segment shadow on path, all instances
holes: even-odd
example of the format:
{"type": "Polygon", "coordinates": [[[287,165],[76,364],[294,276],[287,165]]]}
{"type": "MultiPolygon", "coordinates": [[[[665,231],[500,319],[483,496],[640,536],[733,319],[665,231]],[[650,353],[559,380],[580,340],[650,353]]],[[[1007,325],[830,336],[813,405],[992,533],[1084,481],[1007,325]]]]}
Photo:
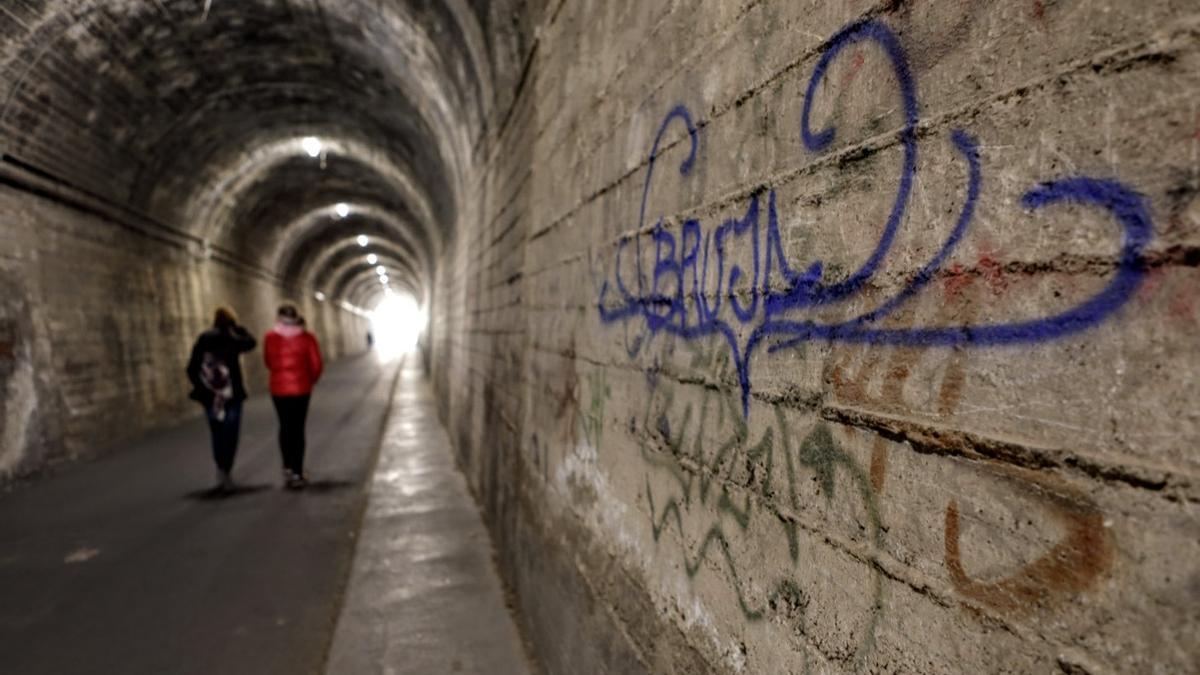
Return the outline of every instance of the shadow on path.
{"type": "Polygon", "coordinates": [[[188,492],[184,498],[201,501],[218,501],[256,494],[270,489],[274,486],[266,484],[255,484],[251,485],[239,484],[231,488],[225,489],[216,487],[188,492]]]}

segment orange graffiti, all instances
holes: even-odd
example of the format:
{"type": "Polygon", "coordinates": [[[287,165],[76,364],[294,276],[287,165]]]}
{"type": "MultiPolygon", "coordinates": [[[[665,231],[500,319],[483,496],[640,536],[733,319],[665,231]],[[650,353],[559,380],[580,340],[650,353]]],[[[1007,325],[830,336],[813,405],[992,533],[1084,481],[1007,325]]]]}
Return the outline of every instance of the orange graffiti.
{"type": "MultiPolygon", "coordinates": [[[[856,404],[872,404],[885,409],[891,409],[908,414],[913,408],[905,402],[903,394],[904,385],[925,352],[920,348],[908,347],[893,348],[884,377],[881,395],[877,398],[869,395],[866,388],[881,360],[880,350],[869,348],[864,361],[855,374],[847,376],[846,370],[851,357],[848,351],[833,366],[829,376],[838,399],[856,404]]],[[[946,368],[938,393],[938,412],[943,415],[951,414],[958,405],[966,379],[965,372],[966,352],[961,348],[955,348],[946,363],[946,368]]],[[[873,442],[869,476],[873,487],[878,492],[882,491],[885,480],[888,457],[888,440],[878,434],[873,442]]],[[[955,312],[954,305],[946,304],[937,314],[943,318],[955,312]]],[[[964,310],[970,316],[974,315],[973,307],[968,304],[964,310]]]]}
{"type": "Polygon", "coordinates": [[[1028,470],[997,466],[993,469],[1004,477],[1044,498],[1048,512],[1065,527],[1066,533],[1056,545],[1039,558],[1005,578],[991,581],[977,581],[968,575],[962,563],[960,549],[960,523],[957,501],[952,501],[947,505],[945,515],[945,562],[952,584],[959,593],[997,611],[1013,615],[1026,614],[1055,600],[1091,588],[1112,563],[1112,545],[1104,523],[1103,515],[1095,503],[1077,490],[1052,477],[1028,470]]]}

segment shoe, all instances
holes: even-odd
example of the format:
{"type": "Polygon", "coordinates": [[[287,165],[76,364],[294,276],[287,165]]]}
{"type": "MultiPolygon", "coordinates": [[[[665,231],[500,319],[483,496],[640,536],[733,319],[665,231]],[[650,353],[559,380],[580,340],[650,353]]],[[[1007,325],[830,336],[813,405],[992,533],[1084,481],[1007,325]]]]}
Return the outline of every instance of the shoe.
{"type": "Polygon", "coordinates": [[[230,492],[234,490],[235,486],[229,471],[218,471],[218,480],[216,488],[217,492],[230,492]]]}
{"type": "Polygon", "coordinates": [[[301,474],[292,473],[287,480],[285,487],[288,489],[296,490],[305,488],[307,486],[308,482],[305,476],[301,474]]]}

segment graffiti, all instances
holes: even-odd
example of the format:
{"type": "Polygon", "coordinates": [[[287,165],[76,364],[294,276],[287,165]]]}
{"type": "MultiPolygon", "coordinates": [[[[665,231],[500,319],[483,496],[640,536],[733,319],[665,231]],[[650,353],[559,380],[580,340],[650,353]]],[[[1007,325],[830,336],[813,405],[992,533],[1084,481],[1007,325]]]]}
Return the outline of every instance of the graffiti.
{"type": "MultiPolygon", "coordinates": [[[[885,532],[881,504],[888,478],[889,449],[904,440],[858,427],[834,425],[830,402],[821,395],[808,404],[817,419],[798,423],[795,406],[760,395],[751,428],[751,368],[756,354],[806,350],[814,342],[835,346],[822,375],[838,402],[908,417],[921,410],[944,417],[955,414],[968,382],[968,358],[974,348],[1043,343],[1092,329],[1116,313],[1140,290],[1150,268],[1142,254],[1155,235],[1145,198],[1119,181],[1076,175],[1054,177],[1024,190],[1019,202],[1029,213],[1067,206],[1108,216],[1120,241],[1106,277],[1090,295],[1018,320],[987,318],[986,303],[1010,294],[1019,282],[996,246],[981,241],[969,261],[951,262],[974,225],[985,182],[979,142],[966,130],[952,129],[953,172],[961,170],[962,184],[948,219],[948,228],[904,274],[892,273],[902,226],[910,218],[920,151],[920,108],[915,77],[899,39],[880,21],[869,20],[847,26],[828,41],[807,83],[800,114],[800,139],[809,153],[831,152],[839,129],[814,127],[813,105],[823,84],[834,84],[833,117],[846,106],[845,88],[862,75],[868,48],[883,55],[895,83],[896,108],[903,121],[894,141],[899,167],[890,186],[878,237],[871,238],[861,261],[844,268],[819,255],[802,262],[784,242],[777,190],[767,185],[733,201],[722,216],[655,216],[653,192],[662,153],[677,152],[679,180],[701,182],[699,128],[687,106],[677,105],[662,118],[650,148],[635,229],[617,239],[596,276],[595,305],[601,324],[621,328],[624,350],[643,372],[649,401],[626,418],[645,465],[644,505],[654,543],[679,547],[678,565],[690,580],[709,573],[728,582],[726,599],[749,621],[774,620],[789,626],[828,658],[859,670],[872,653],[885,602],[885,532]],[[835,573],[814,568],[844,555],[852,562],[835,573]],[[835,595],[818,580],[832,577],[854,592],[835,595]],[[862,447],[869,466],[857,459],[858,437],[873,434],[862,447]],[[836,78],[831,64],[844,57],[847,68],[836,78]],[[941,292],[935,303],[918,303],[927,294],[941,292]]],[[[969,465],[1034,499],[1065,534],[1014,570],[971,573],[961,550],[978,532],[962,497],[932,501],[931,518],[944,532],[944,550],[934,544],[953,590],[964,605],[1011,617],[1042,608],[1094,586],[1112,564],[1113,545],[1097,503],[1053,476],[982,461],[969,465]]],[[[601,375],[588,378],[589,401],[580,395],[583,435],[598,448],[610,391],[601,375]]]]}
{"type": "MultiPolygon", "coordinates": [[[[879,352],[868,353],[855,373],[848,374],[850,353],[835,362],[828,377],[839,399],[859,404],[870,404],[880,407],[903,405],[903,387],[923,354],[921,350],[909,347],[896,347],[892,353],[884,370],[882,392],[878,398],[868,395],[866,385],[874,375],[883,358],[879,352]]],[[[938,410],[943,414],[948,414],[956,403],[964,383],[964,351],[959,347],[948,361],[938,396],[938,410]]],[[[877,492],[883,490],[886,473],[889,440],[880,435],[876,435],[873,442],[870,469],[871,483],[877,492]]]]}
{"type": "MultiPolygon", "coordinates": [[[[942,268],[972,225],[983,182],[977,142],[964,130],[953,131],[952,140],[966,168],[966,185],[957,221],[939,249],[893,296],[850,319],[832,321],[804,318],[801,314],[861,298],[890,252],[909,207],[917,165],[919,108],[915,81],[899,39],[883,24],[874,20],[849,25],[830,40],[809,81],[801,114],[801,138],[808,151],[820,152],[830,147],[837,134],[833,126],[813,131],[810,116],[817,91],[831,65],[845,49],[866,42],[879,46],[893,69],[905,123],[898,136],[903,158],[890,211],[874,248],[861,266],[836,280],[820,259],[803,268],[793,268],[783,250],[774,188],[750,196],[743,213],[708,228],[697,218],[684,219],[677,238],[660,217],[647,231],[647,214],[655,166],[665,134],[675,124],[687,131],[688,154],[679,166],[680,177],[689,177],[697,159],[699,140],[693,117],[684,105],[675,106],[665,117],[651,147],[640,206],[637,234],[623,236],[616,244],[612,271],[602,282],[596,307],[603,324],[641,322],[645,335],[667,334],[687,341],[716,336],[725,342],[738,376],[743,416],[749,412],[752,355],[764,347],[771,353],[816,341],[916,347],[976,347],[1039,343],[1089,330],[1114,313],[1132,297],[1147,271],[1142,249],[1152,240],[1153,227],[1144,197],[1119,182],[1078,175],[1042,182],[1025,192],[1020,202],[1030,211],[1070,204],[1106,211],[1120,228],[1123,241],[1108,284],[1073,307],[1043,317],[1009,322],[889,327],[880,324],[946,271],[942,268]],[[653,241],[653,265],[648,274],[643,256],[643,232],[653,241]],[[735,247],[749,258],[750,264],[734,262],[735,247]],[[635,260],[630,271],[624,263],[632,246],[635,260]]],[[[634,355],[644,340],[626,338],[627,351],[634,355]]],[[[980,264],[991,275],[1001,272],[994,260],[980,264]]]]}
{"type": "MultiPolygon", "coordinates": [[[[945,509],[945,546],[944,563],[954,588],[959,594],[1007,615],[1022,615],[1092,586],[1111,564],[1112,551],[1102,512],[1094,502],[1080,492],[1055,478],[1032,471],[988,463],[985,470],[1046,505],[1051,516],[1063,525],[1067,534],[1044,554],[1000,580],[985,582],[973,580],[966,572],[961,560],[959,508],[956,500],[950,500],[945,509]]],[[[877,350],[866,350],[857,369],[851,372],[851,351],[835,360],[826,377],[839,400],[911,416],[918,409],[933,409],[942,415],[952,414],[958,407],[966,377],[966,351],[957,348],[930,385],[936,395],[922,405],[908,402],[903,387],[920,366],[925,350],[897,346],[886,359],[887,365],[882,371],[881,395],[873,396],[867,391],[886,355],[877,350]]],[[[937,316],[974,312],[979,299],[966,296],[970,291],[993,292],[991,280],[983,273],[984,286],[971,286],[972,276],[964,282],[946,280],[946,303],[939,307],[937,316]]],[[[870,480],[877,493],[883,491],[890,440],[876,434],[872,448],[870,480]]]]}
{"type": "MultiPolygon", "coordinates": [[[[545,393],[552,405],[554,419],[564,421],[568,428],[572,428],[579,410],[578,389],[578,376],[571,362],[564,361],[564,365],[560,368],[551,371],[551,376],[546,377],[544,381],[545,393]],[[561,388],[555,389],[554,382],[562,382],[561,388]]],[[[574,338],[568,352],[574,355],[574,338]]]]}
{"type": "MultiPolygon", "coordinates": [[[[774,407],[774,420],[754,438],[740,412],[736,389],[704,388],[690,400],[665,377],[651,390],[651,401],[640,418],[642,458],[650,469],[644,487],[653,541],[660,543],[669,531],[675,531],[686,575],[695,579],[705,568],[725,575],[744,619],[758,622],[772,615],[784,616],[802,632],[801,624],[810,605],[817,613],[846,610],[822,604],[822,590],[802,583],[801,513],[812,506],[803,492],[810,476],[827,508],[862,514],[866,521],[851,528],[854,532],[865,530],[867,547],[878,552],[883,546],[883,530],[874,489],[867,472],[838,445],[827,423],[818,421],[797,445],[783,407],[774,407]],[[741,575],[744,540],[781,542],[792,565],[763,580],[757,573],[752,584],[741,575]]],[[[846,659],[859,666],[873,648],[876,627],[882,611],[883,579],[880,569],[866,560],[861,614],[848,623],[846,659]]],[[[733,371],[727,354],[715,350],[694,350],[690,367],[708,373],[721,382],[733,371]]]]}
{"type": "MultiPolygon", "coordinates": [[[[872,653],[884,606],[885,576],[875,557],[883,554],[885,529],[881,512],[887,445],[894,442],[876,434],[868,470],[844,448],[831,424],[820,419],[799,434],[788,408],[771,405],[769,418],[751,428],[740,411],[733,364],[718,340],[711,349],[684,342],[683,359],[674,359],[674,339],[667,339],[657,354],[642,353],[642,357],[662,371],[650,391],[650,401],[635,423],[642,458],[648,469],[643,489],[652,540],[678,545],[682,571],[691,580],[706,572],[723,576],[745,621],[784,619],[797,633],[811,635],[809,624],[817,620],[842,632],[845,643],[824,654],[860,671],[872,653]],[[855,556],[863,564],[860,583],[848,585],[861,590],[861,601],[850,609],[823,604],[804,564],[804,534],[816,534],[829,546],[829,536],[852,512],[847,530],[858,534],[868,553],[855,556]],[[791,565],[760,567],[762,558],[749,553],[766,545],[786,553],[791,565]],[[813,496],[824,499],[826,510],[814,509],[813,496]],[[688,363],[677,373],[665,363],[688,363]],[[857,611],[854,622],[844,618],[857,611]]],[[[1044,473],[984,462],[979,470],[1035,500],[1066,533],[1028,564],[994,578],[973,579],[962,559],[959,500],[951,499],[944,510],[944,562],[952,589],[967,600],[1010,617],[1024,616],[1091,588],[1112,565],[1113,545],[1098,505],[1080,491],[1044,473]]],[[[919,408],[952,415],[961,400],[967,371],[966,350],[956,349],[949,360],[924,358],[934,352],[901,345],[885,352],[854,347],[833,358],[826,374],[839,401],[908,414],[919,408]],[[905,390],[905,384],[919,380],[921,385],[905,390]]],[[[960,292],[957,303],[939,307],[939,317],[977,306],[960,292]]],[[[840,427],[836,433],[855,439],[862,431],[840,427]]],[[[990,292],[982,279],[971,288],[980,293],[990,292]]]]}
{"type": "Polygon", "coordinates": [[[1095,503],[1079,491],[1053,478],[1036,472],[1008,467],[994,467],[1001,477],[1011,481],[1020,488],[1034,492],[1044,501],[1051,515],[1066,528],[1066,535],[1046,553],[1009,576],[996,581],[982,582],[970,578],[963,566],[960,551],[960,525],[958,504],[953,500],[947,505],[945,515],[945,562],[952,584],[959,593],[992,608],[1008,614],[1025,614],[1045,605],[1054,598],[1080,592],[1090,588],[1112,562],[1112,545],[1104,524],[1104,517],[1095,503]]]}
{"type": "MultiPolygon", "coordinates": [[[[953,347],[948,357],[943,359],[944,367],[940,382],[931,382],[931,390],[937,390],[936,398],[921,405],[910,405],[905,397],[904,388],[911,375],[917,370],[927,350],[904,346],[893,347],[882,373],[882,384],[879,396],[874,396],[867,390],[884,360],[884,351],[862,346],[862,362],[851,372],[851,362],[856,350],[848,349],[833,359],[824,379],[831,384],[837,399],[855,405],[865,405],[902,414],[911,413],[914,408],[933,408],[942,416],[951,414],[957,408],[966,380],[966,350],[961,346],[953,347]]],[[[945,301],[940,304],[935,316],[939,320],[957,316],[972,320],[979,304],[968,300],[966,292],[976,278],[966,274],[949,277],[945,283],[945,301]]],[[[886,472],[889,441],[881,435],[876,435],[873,442],[870,469],[871,482],[877,493],[883,490],[886,472]]],[[[900,320],[905,312],[901,310],[892,316],[892,320],[900,320]]]]}
{"type": "Polygon", "coordinates": [[[589,393],[588,410],[583,414],[581,422],[585,439],[591,447],[599,450],[604,426],[605,408],[611,392],[603,372],[592,373],[587,377],[589,393]]]}

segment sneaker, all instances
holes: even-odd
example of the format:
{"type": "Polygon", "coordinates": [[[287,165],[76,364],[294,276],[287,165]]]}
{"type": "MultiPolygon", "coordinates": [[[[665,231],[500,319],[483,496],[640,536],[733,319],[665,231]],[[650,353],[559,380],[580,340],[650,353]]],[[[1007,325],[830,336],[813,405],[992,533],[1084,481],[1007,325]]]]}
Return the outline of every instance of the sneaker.
{"type": "Polygon", "coordinates": [[[216,488],[218,492],[229,492],[233,490],[235,486],[230,473],[226,471],[218,471],[218,482],[216,488]]]}
{"type": "Polygon", "coordinates": [[[308,482],[305,476],[301,474],[292,473],[289,477],[286,483],[286,487],[293,490],[302,489],[307,486],[308,482]]]}

